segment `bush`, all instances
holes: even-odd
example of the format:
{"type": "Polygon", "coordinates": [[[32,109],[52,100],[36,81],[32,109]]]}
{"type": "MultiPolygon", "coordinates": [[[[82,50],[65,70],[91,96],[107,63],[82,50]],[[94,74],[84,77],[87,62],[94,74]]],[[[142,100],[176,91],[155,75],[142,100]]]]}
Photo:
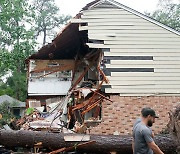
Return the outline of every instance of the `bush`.
{"type": "Polygon", "coordinates": [[[2,116],[2,118],[0,120],[0,127],[1,127],[6,124],[8,124],[12,121],[10,120],[14,118],[14,117],[12,113],[10,111],[10,103],[9,102],[5,102],[1,104],[0,105],[0,113],[2,116]]]}

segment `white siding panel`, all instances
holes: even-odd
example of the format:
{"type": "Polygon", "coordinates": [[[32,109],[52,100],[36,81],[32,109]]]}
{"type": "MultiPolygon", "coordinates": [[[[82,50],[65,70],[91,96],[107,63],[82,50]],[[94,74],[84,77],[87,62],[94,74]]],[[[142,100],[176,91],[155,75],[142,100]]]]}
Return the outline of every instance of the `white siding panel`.
{"type": "Polygon", "coordinates": [[[150,65],[146,64],[148,65],[144,64],[138,64],[140,65],[135,64],[132,64],[132,63],[128,65],[123,64],[121,65],[112,65],[106,64],[106,68],[153,68],[157,69],[155,68],[160,69],[161,68],[166,69],[170,69],[168,70],[172,69],[177,68],[175,69],[180,69],[180,65],[167,65],[169,64],[165,65],[150,65]]]}
{"type": "MultiPolygon", "coordinates": [[[[170,73],[166,74],[168,73],[154,72],[111,72],[111,76],[112,76],[115,77],[128,77],[129,76],[138,77],[142,76],[140,77],[148,77],[146,76],[152,77],[153,76],[160,77],[165,76],[163,77],[170,76],[174,76],[175,77],[180,76],[180,73],[170,73]]],[[[109,78],[110,76],[106,76],[109,78]]]]}
{"type": "MultiPolygon", "coordinates": [[[[180,72],[180,69],[178,68],[173,69],[161,68],[156,68],[155,67],[154,72],[156,72],[169,73],[167,72],[171,73],[175,73],[178,72],[176,73],[180,72]]],[[[167,74],[167,76],[168,76],[168,75],[167,74]]],[[[179,75],[179,77],[180,77],[180,76],[179,75]]]]}
{"type": "Polygon", "coordinates": [[[118,29],[120,30],[114,29],[90,29],[90,30],[88,29],[90,35],[92,33],[101,34],[99,33],[104,34],[109,34],[114,33],[118,35],[116,36],[120,36],[117,34],[152,34],[150,35],[159,34],[167,34],[165,35],[169,34],[173,34],[168,31],[162,30],[164,29],[157,30],[151,29],[153,30],[149,29],[145,29],[141,28],[143,29],[118,29]]]}
{"type": "Polygon", "coordinates": [[[180,93],[153,93],[149,94],[151,93],[146,94],[142,93],[121,93],[118,95],[123,96],[180,96],[180,93]]]}
{"type": "MultiPolygon", "coordinates": [[[[92,9],[94,10],[83,11],[83,15],[88,16],[94,16],[98,14],[99,15],[103,15],[107,14],[108,11],[109,13],[109,9],[100,9],[102,10],[98,9],[92,9]]],[[[110,10],[111,14],[116,15],[123,14],[127,14],[131,15],[132,14],[122,9],[111,9],[111,12],[110,10]]]]}
{"type": "MultiPolygon", "coordinates": [[[[117,53],[113,52],[115,53],[110,52],[106,52],[105,51],[104,56],[155,56],[160,57],[165,56],[169,57],[170,56],[178,56],[179,58],[179,52],[171,52],[173,53],[169,52],[163,52],[165,53],[161,52],[161,53],[157,51],[155,52],[151,52],[151,51],[150,49],[148,53],[148,51],[144,53],[142,52],[133,52],[135,53],[129,52],[124,52],[124,49],[123,50],[123,52],[115,52],[117,53]]],[[[138,51],[141,50],[139,51],[143,50],[146,51],[146,49],[138,49],[138,51]]],[[[118,50],[121,51],[122,49],[118,50]]]]}
{"type": "Polygon", "coordinates": [[[70,20],[70,23],[87,23],[87,21],[81,19],[77,19],[73,18],[70,20]]]}
{"type": "Polygon", "coordinates": [[[154,26],[140,25],[130,25],[132,24],[120,25],[120,24],[116,26],[110,26],[104,25],[104,26],[102,25],[98,26],[100,25],[91,26],[87,25],[89,26],[81,26],[79,27],[80,29],[83,28],[87,30],[114,30],[118,31],[123,30],[152,30],[156,33],[157,31],[162,30],[162,28],[154,26]]]}
{"type": "MultiPolygon", "coordinates": [[[[106,13],[104,12],[108,13],[106,12],[110,10],[107,8],[92,8],[89,10],[83,10],[83,15],[85,13],[86,14],[91,13],[95,13],[95,14],[99,12],[103,12],[106,13]]],[[[111,11],[119,11],[117,12],[121,11],[125,11],[124,9],[118,8],[111,8],[111,11]]],[[[128,11],[126,11],[126,12],[127,12],[128,11]]]]}
{"type": "Polygon", "coordinates": [[[155,44],[156,45],[141,44],[143,45],[133,44],[123,45],[125,44],[121,45],[122,44],[116,45],[112,45],[108,44],[110,45],[103,44],[89,43],[85,43],[91,48],[105,48],[120,49],[147,49],[151,48],[164,49],[169,49],[167,48],[172,49],[178,49],[180,48],[180,44],[171,46],[167,44],[161,45],[157,45],[155,44]]]}
{"type": "Polygon", "coordinates": [[[117,19],[113,18],[105,19],[91,19],[83,18],[85,19],[81,19],[81,23],[87,23],[85,22],[90,23],[104,23],[111,22],[113,26],[113,22],[119,23],[120,22],[137,22],[138,21],[140,23],[148,23],[148,22],[142,19],[132,18],[121,18],[117,19]]]}
{"type": "Polygon", "coordinates": [[[128,53],[132,52],[130,53],[132,54],[137,52],[138,54],[139,52],[146,53],[146,52],[151,53],[151,52],[158,53],[158,52],[161,53],[174,53],[175,54],[180,52],[180,51],[179,47],[178,49],[168,48],[161,49],[157,48],[153,48],[141,49],[135,48],[137,49],[130,49],[132,48],[126,49],[122,49],[118,48],[120,49],[112,48],[110,49],[111,53],[116,53],[116,52],[120,54],[122,53],[120,52],[128,52],[126,53],[130,52],[128,53]]]}
{"type": "Polygon", "coordinates": [[[146,89],[144,88],[153,89],[165,89],[163,88],[170,89],[174,89],[172,88],[178,89],[179,88],[180,90],[180,84],[176,85],[178,84],[174,85],[163,85],[157,84],[159,85],[126,85],[122,86],[124,85],[120,86],[116,85],[112,86],[112,89],[125,89],[123,88],[130,89],[134,89],[132,88],[139,89],[146,89]]]}
{"type": "Polygon", "coordinates": [[[179,76],[175,77],[171,76],[167,77],[168,76],[156,77],[158,76],[153,77],[155,76],[151,77],[152,76],[148,77],[143,77],[139,76],[139,77],[134,76],[136,77],[130,76],[132,77],[128,76],[130,77],[116,77],[110,76],[112,77],[107,78],[111,81],[109,82],[114,81],[178,81],[179,84],[180,82],[180,78],[179,76]]]}
{"type": "MultiPolygon", "coordinates": [[[[151,41],[146,40],[148,41],[144,40],[138,41],[130,40],[126,41],[122,41],[116,40],[118,41],[114,40],[110,41],[108,40],[106,41],[105,39],[104,44],[109,45],[115,45],[122,44],[126,45],[126,44],[130,45],[134,44],[132,45],[136,44],[134,45],[139,44],[137,45],[141,44],[144,45],[142,44],[151,45],[164,45],[164,41],[161,40],[151,41]]],[[[169,42],[170,41],[166,42],[166,45],[180,45],[179,41],[173,41],[169,42]]]]}
{"type": "Polygon", "coordinates": [[[134,36],[128,37],[117,37],[119,36],[112,37],[107,35],[106,37],[106,35],[92,34],[93,35],[89,34],[88,35],[89,39],[99,40],[112,41],[150,41],[154,42],[158,41],[163,42],[169,42],[171,41],[180,42],[180,38],[172,37],[163,37],[159,36],[149,37],[145,35],[143,36],[145,37],[134,37],[136,36],[132,37],[134,36]]]}
{"type": "MultiPolygon", "coordinates": [[[[101,33],[99,31],[95,32],[93,31],[89,31],[88,33],[88,37],[90,35],[94,35],[98,36],[97,35],[101,37],[103,36],[114,37],[131,37],[129,38],[134,37],[143,37],[141,38],[147,37],[145,38],[150,37],[154,37],[152,38],[156,37],[160,39],[163,38],[167,37],[168,38],[172,38],[172,37],[176,38],[177,37],[173,35],[175,34],[168,33],[170,34],[166,33],[160,33],[162,34],[154,33],[155,32],[149,33],[147,30],[147,33],[143,32],[145,33],[141,33],[135,32],[137,33],[130,33],[132,32],[128,33],[120,33],[120,32],[118,33],[114,31],[115,32],[109,32],[109,33],[105,31],[101,33]]],[[[177,38],[179,39],[178,35],[177,38]]]]}
{"type": "Polygon", "coordinates": [[[85,43],[90,47],[88,48],[110,48],[110,46],[102,44],[89,43],[85,43]]]}
{"type": "Polygon", "coordinates": [[[140,17],[132,15],[133,14],[115,14],[117,15],[111,14],[104,14],[98,15],[99,14],[90,16],[82,15],[81,18],[84,19],[108,19],[106,20],[110,19],[115,18],[118,20],[119,19],[137,19],[138,21],[138,19],[141,20],[142,20],[140,17]]]}
{"type": "MultiPolygon", "coordinates": [[[[123,80],[115,81],[111,80],[113,81],[110,81],[110,85],[113,86],[124,86],[122,85],[126,86],[130,86],[133,85],[131,86],[135,85],[133,86],[138,85],[147,85],[145,86],[152,85],[168,85],[172,87],[173,85],[180,84],[180,82],[175,80],[176,81],[167,81],[169,82],[165,81],[158,81],[160,80],[156,81],[152,80],[148,81],[129,81],[129,80],[127,81],[123,80]]],[[[102,84],[105,85],[109,85],[107,84],[102,84]]]]}
{"type": "Polygon", "coordinates": [[[166,94],[171,93],[175,93],[179,94],[180,93],[180,89],[179,88],[177,89],[174,88],[170,89],[147,89],[149,88],[139,89],[134,88],[132,89],[118,89],[106,88],[105,91],[107,93],[129,93],[133,94],[132,93],[136,94],[137,92],[137,94],[140,93],[144,93],[148,94],[153,93],[151,94],[162,93],[168,93],[166,94]]]}
{"type": "Polygon", "coordinates": [[[28,94],[31,95],[37,94],[38,95],[66,95],[71,85],[71,81],[66,81],[50,80],[46,81],[46,80],[44,81],[28,82],[28,94]]]}
{"type": "Polygon", "coordinates": [[[180,61],[180,54],[179,56],[175,56],[167,57],[156,57],[156,55],[153,59],[156,61],[157,60],[162,61],[160,60],[165,61],[163,60],[171,61],[175,61],[173,60],[178,61],[180,61]]]}
{"type": "MultiPolygon", "coordinates": [[[[125,21],[127,22],[115,22],[114,21],[113,26],[130,26],[131,25],[142,26],[140,25],[150,27],[152,26],[151,24],[150,26],[148,22],[144,22],[138,23],[139,22],[135,23],[137,22],[125,21]]],[[[105,22],[90,22],[89,21],[88,26],[92,27],[90,26],[100,26],[98,27],[102,26],[106,26],[108,29],[108,27],[113,25],[112,24],[110,21],[109,23],[105,22]]],[[[79,22],[81,20],[80,18],[79,22]]]]}
{"type": "MultiPolygon", "coordinates": [[[[92,32],[88,32],[88,36],[91,35],[107,36],[110,37],[131,37],[129,38],[134,37],[143,37],[141,38],[147,37],[145,38],[150,37],[156,37],[160,39],[160,38],[164,38],[165,37],[170,38],[174,36],[173,34],[165,34],[161,33],[161,35],[153,32],[154,33],[137,33],[139,32],[135,33],[119,33],[113,32],[115,33],[111,32],[109,33],[105,32],[101,33],[103,32],[100,33],[99,31],[95,33],[93,30],[92,32]]],[[[176,38],[175,36],[174,38],[176,38]]]]}
{"type": "Polygon", "coordinates": [[[138,66],[138,64],[143,65],[179,65],[180,67],[180,61],[162,61],[148,60],[111,60],[111,64],[114,65],[133,65],[133,66],[137,64],[138,66]]]}

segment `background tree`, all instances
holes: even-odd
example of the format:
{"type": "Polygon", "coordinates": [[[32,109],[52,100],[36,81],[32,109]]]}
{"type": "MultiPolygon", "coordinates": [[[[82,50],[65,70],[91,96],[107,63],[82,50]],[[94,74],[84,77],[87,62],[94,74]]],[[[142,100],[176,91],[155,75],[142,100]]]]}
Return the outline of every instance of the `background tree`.
{"type": "Polygon", "coordinates": [[[0,104],[0,113],[2,117],[0,119],[0,127],[1,127],[6,124],[9,124],[10,123],[12,118],[14,117],[12,113],[10,111],[10,103],[8,102],[4,102],[0,104]]]}
{"type": "Polygon", "coordinates": [[[0,26],[0,77],[1,79],[8,74],[8,77],[6,81],[0,80],[0,95],[7,94],[21,101],[25,101],[27,93],[26,75],[25,66],[25,59],[34,52],[37,45],[37,36],[40,36],[41,32],[43,35],[43,44],[45,44],[48,37],[51,37],[54,29],[65,23],[70,16],[57,15],[59,14],[59,9],[55,5],[54,0],[0,0],[0,21],[1,19],[0,26]]]}
{"type": "Polygon", "coordinates": [[[60,15],[59,11],[60,11],[58,7],[56,5],[54,1],[55,0],[33,0],[32,8],[33,8],[35,15],[35,26],[36,37],[41,36],[43,35],[43,39],[42,43],[44,46],[47,42],[47,38],[48,40],[52,40],[56,33],[55,32],[55,28],[59,28],[62,25],[66,23],[69,18],[70,20],[70,16],[68,16],[60,15]]]}
{"type": "MultiPolygon", "coordinates": [[[[0,27],[0,69],[1,67],[0,72],[1,76],[7,74],[5,73],[12,74],[12,75],[11,79],[15,74],[18,81],[25,77],[25,61],[24,61],[29,55],[33,53],[35,41],[33,37],[34,35],[32,28],[27,28],[28,24],[31,20],[32,19],[31,15],[32,15],[29,5],[26,0],[2,0],[4,1],[0,1],[0,20],[1,18],[0,27]]],[[[21,90],[24,85],[25,84],[17,84],[16,90],[12,88],[10,84],[6,86],[1,82],[0,88],[1,90],[10,92],[9,88],[11,87],[11,91],[15,94],[17,99],[21,99],[20,96],[21,90]]]]}
{"type": "Polygon", "coordinates": [[[159,0],[159,4],[158,5],[159,9],[158,9],[152,13],[149,14],[151,17],[164,24],[178,31],[180,31],[180,3],[178,4],[173,2],[175,1],[171,0],[159,0]]]}

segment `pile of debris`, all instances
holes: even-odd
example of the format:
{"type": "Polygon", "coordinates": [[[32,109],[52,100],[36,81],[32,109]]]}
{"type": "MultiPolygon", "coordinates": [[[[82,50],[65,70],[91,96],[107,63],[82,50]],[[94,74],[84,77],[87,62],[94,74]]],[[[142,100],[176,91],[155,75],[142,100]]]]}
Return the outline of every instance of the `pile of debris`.
{"type": "Polygon", "coordinates": [[[108,84],[109,82],[103,71],[101,69],[102,56],[101,52],[96,52],[96,54],[93,52],[86,55],[80,63],[78,59],[75,62],[72,79],[72,85],[68,92],[67,96],[51,108],[48,112],[44,113],[42,109],[38,108],[34,109],[16,122],[16,128],[23,130],[49,131],[57,132],[70,133],[89,133],[88,128],[91,127],[91,121],[101,122],[101,106],[104,100],[112,102],[105,93],[101,91],[102,86],[104,82],[108,84]],[[91,79],[86,78],[87,73],[91,75],[91,79]],[[84,65],[84,71],[80,70],[83,68],[79,65],[84,65]]]}
{"type": "Polygon", "coordinates": [[[91,88],[87,87],[82,87],[84,88],[78,88],[71,91],[66,98],[59,103],[52,109],[49,112],[45,113],[41,112],[37,109],[33,109],[31,113],[27,114],[16,122],[16,127],[17,127],[22,130],[33,130],[40,131],[44,130],[49,131],[57,131],[65,133],[75,132],[78,133],[86,133],[88,125],[89,122],[94,121],[100,121],[101,119],[101,104],[105,100],[113,102],[108,98],[98,89],[91,88]],[[68,129],[70,130],[72,131],[68,131],[68,129]]]}

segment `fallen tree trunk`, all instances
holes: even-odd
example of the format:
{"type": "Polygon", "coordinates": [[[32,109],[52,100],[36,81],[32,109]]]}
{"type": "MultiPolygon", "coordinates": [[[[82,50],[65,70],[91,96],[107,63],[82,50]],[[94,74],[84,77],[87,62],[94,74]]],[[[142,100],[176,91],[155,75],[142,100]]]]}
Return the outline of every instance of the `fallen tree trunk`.
{"type": "Polygon", "coordinates": [[[180,103],[178,103],[177,106],[175,106],[173,110],[169,112],[170,122],[169,120],[168,126],[168,130],[170,133],[178,143],[178,145],[179,145],[177,149],[178,153],[180,153],[180,103]]]}
{"type": "MultiPolygon", "coordinates": [[[[54,150],[66,147],[74,146],[77,142],[66,142],[64,139],[64,136],[71,135],[73,134],[54,133],[39,131],[40,132],[34,131],[24,131],[26,130],[13,131],[1,130],[0,133],[0,145],[3,145],[8,148],[19,147],[24,147],[29,148],[34,147],[34,145],[40,142],[41,142],[43,147],[49,149],[54,150]]],[[[132,153],[131,146],[132,137],[130,136],[125,136],[103,135],[90,135],[90,139],[91,141],[95,141],[95,143],[89,145],[81,148],[77,148],[78,151],[90,152],[101,153],[107,153],[112,152],[114,151],[118,153],[125,154],[132,153]]],[[[174,141],[170,135],[159,135],[155,137],[155,141],[159,146],[165,153],[170,154],[176,149],[177,145],[174,141]]],[[[83,137],[82,133],[77,135],[82,135],[83,137]]],[[[84,143],[82,142],[78,142],[79,143],[84,143]]],[[[76,135],[78,134],[74,134],[72,135],[76,135]]]]}

